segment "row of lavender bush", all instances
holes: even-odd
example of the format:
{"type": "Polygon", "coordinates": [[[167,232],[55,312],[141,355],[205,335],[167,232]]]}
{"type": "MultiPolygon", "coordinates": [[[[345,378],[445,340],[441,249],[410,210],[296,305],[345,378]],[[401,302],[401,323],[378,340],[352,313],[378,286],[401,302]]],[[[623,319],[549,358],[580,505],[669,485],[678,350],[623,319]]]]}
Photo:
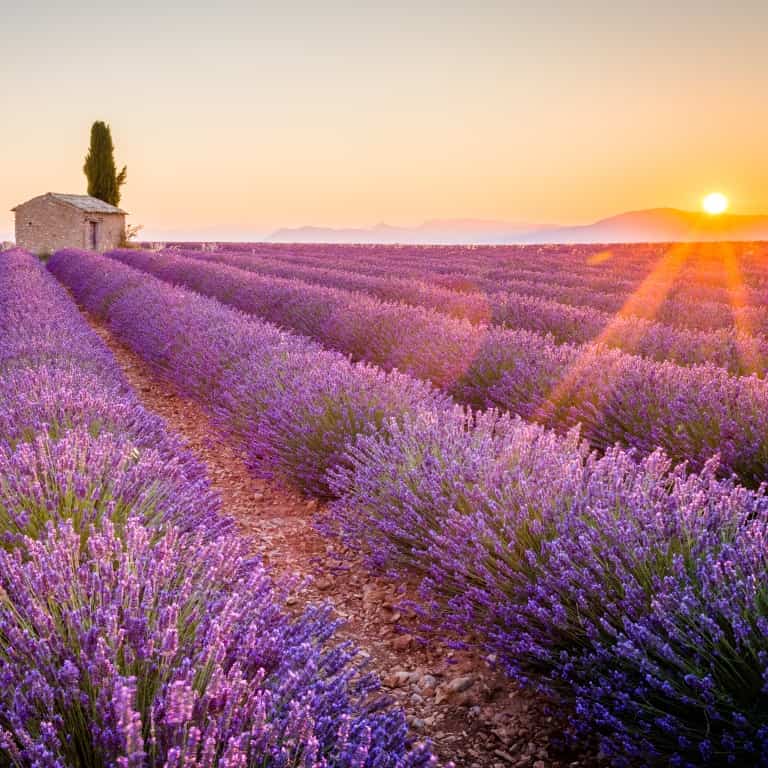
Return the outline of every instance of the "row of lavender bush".
{"type": "MultiPolygon", "coordinates": [[[[467,260],[465,253],[456,253],[447,261],[407,261],[403,263],[381,256],[380,261],[361,264],[350,258],[337,257],[325,250],[300,256],[278,251],[268,258],[274,262],[327,267],[332,264],[338,269],[381,277],[391,276],[395,271],[398,275],[465,293],[509,291],[614,313],[619,311],[668,324],[696,330],[709,330],[734,327],[768,334],[768,326],[761,308],[768,300],[768,274],[763,267],[757,274],[744,267],[743,248],[734,255],[729,252],[705,258],[678,246],[661,251],[656,259],[630,278],[624,275],[631,252],[620,246],[614,256],[612,250],[601,251],[609,260],[582,274],[567,250],[538,263],[533,254],[529,260],[496,267],[467,260]],[[617,268],[606,273],[605,266],[616,263],[617,268]]],[[[600,257],[600,251],[591,258],[600,257]]]]}
{"type": "Polygon", "coordinates": [[[597,738],[617,765],[630,763],[699,766],[768,765],[768,601],[766,597],[768,506],[763,495],[718,479],[714,461],[699,474],[688,474],[657,452],[639,462],[616,448],[598,457],[573,433],[565,437],[503,414],[467,412],[404,375],[384,375],[184,289],[174,287],[117,262],[81,252],[61,252],[49,264],[54,273],[167,380],[199,398],[236,440],[246,446],[254,466],[264,463],[309,492],[319,490],[336,497],[328,525],[369,553],[372,563],[407,578],[419,577],[426,616],[438,630],[473,636],[516,678],[571,704],[573,730],[597,738]]]}
{"type": "MultiPolygon", "coordinates": [[[[396,268],[391,264],[363,269],[357,264],[336,264],[338,269],[381,277],[390,276],[395,268],[399,276],[417,280],[452,291],[471,294],[481,293],[488,294],[504,292],[535,298],[540,298],[579,308],[594,309],[613,314],[618,313],[693,331],[709,331],[734,328],[750,335],[768,334],[768,319],[763,311],[760,296],[752,295],[738,283],[726,288],[721,287],[727,280],[721,276],[716,288],[703,290],[695,269],[680,273],[673,281],[660,276],[649,277],[647,282],[638,281],[634,291],[607,291],[604,286],[596,287],[591,278],[564,284],[561,279],[568,265],[554,265],[546,272],[529,274],[522,270],[514,269],[495,276],[463,272],[442,273],[422,266],[411,268],[396,268]]],[[[307,266],[316,266],[318,261],[314,259],[307,266]]]]}
{"type": "Polygon", "coordinates": [[[562,287],[590,288],[601,293],[629,296],[649,277],[672,279],[666,287],[671,296],[730,304],[735,284],[744,289],[746,303],[761,304],[765,302],[768,285],[768,270],[765,265],[766,246],[758,243],[733,243],[728,244],[672,244],[650,247],[638,245],[580,246],[559,246],[550,251],[535,247],[485,249],[469,246],[443,247],[378,246],[373,250],[362,247],[317,244],[303,247],[293,245],[253,244],[246,248],[199,248],[177,245],[170,249],[175,252],[225,252],[308,266],[322,266],[380,275],[397,274],[463,281],[470,285],[475,281],[501,283],[510,279],[522,279],[541,284],[553,284],[562,287]]]}
{"type": "Polygon", "coordinates": [[[618,442],[648,454],[661,445],[675,461],[687,461],[698,470],[713,455],[720,453],[723,471],[736,473],[744,482],[755,485],[765,480],[768,463],[768,382],[754,377],[733,377],[714,365],[683,367],[666,362],[659,363],[598,345],[557,345],[552,338],[531,332],[476,326],[421,307],[385,302],[353,292],[251,273],[229,266],[165,254],[126,250],[109,254],[121,261],[311,337],[329,347],[390,370],[397,369],[437,385],[462,402],[477,407],[496,407],[562,430],[581,424],[583,435],[594,447],[605,449],[618,442]]]}
{"type": "MultiPolygon", "coordinates": [[[[267,247],[263,244],[253,247],[252,256],[267,258],[273,262],[311,267],[329,267],[371,276],[386,277],[393,273],[463,293],[508,291],[613,313],[623,310],[629,314],[693,330],[712,330],[734,327],[753,333],[768,333],[768,323],[761,308],[768,299],[768,272],[745,265],[745,246],[730,245],[721,253],[700,257],[695,247],[667,246],[630,278],[624,276],[636,246],[613,246],[609,249],[565,247],[543,259],[536,249],[525,249],[526,258],[497,266],[466,257],[476,249],[458,247],[427,259],[418,251],[411,258],[397,259],[398,248],[381,249],[374,258],[359,260],[359,254],[345,252],[343,246],[317,246],[294,253],[295,246],[267,247]],[[581,274],[579,259],[586,250],[589,258],[609,258],[581,274]],[[614,263],[617,269],[605,272],[614,263]]],[[[176,247],[171,252],[201,255],[209,251],[176,247]]],[[[247,250],[238,249],[226,253],[243,255],[247,250]]]]}
{"type": "Polygon", "coordinates": [[[431,759],[426,749],[408,749],[403,713],[376,704],[376,681],[365,672],[353,648],[333,641],[336,627],[327,608],[312,608],[294,619],[284,609],[284,591],[249,554],[249,545],[222,514],[203,468],[184,445],[138,403],[108,350],[88,326],[65,291],[31,255],[17,251],[0,256],[0,678],[0,764],[20,767],[173,766],[387,766],[425,766],[431,759]]]}
{"type": "Polygon", "coordinates": [[[633,315],[615,315],[593,308],[571,306],[554,301],[508,291],[491,291],[485,294],[453,291],[415,279],[371,276],[343,270],[285,264],[237,253],[198,253],[193,251],[181,254],[258,273],[364,293],[386,301],[422,306],[475,323],[488,323],[553,335],[558,343],[583,343],[599,338],[601,344],[660,361],[667,360],[686,365],[710,362],[736,375],[764,374],[768,363],[768,339],[761,336],[751,336],[731,328],[698,332],[647,320],[633,315]]]}
{"type": "Polygon", "coordinates": [[[567,284],[606,280],[604,287],[609,290],[624,282],[624,289],[631,291],[659,265],[674,262],[681,275],[695,279],[696,287],[722,289],[727,283],[723,276],[734,267],[747,286],[763,291],[768,285],[767,248],[765,243],[690,243],[493,246],[456,245],[452,246],[308,244],[253,243],[175,243],[166,245],[173,250],[205,252],[225,251],[307,264],[318,264],[374,270],[420,270],[443,275],[465,275],[471,277],[500,277],[521,271],[530,271],[538,281],[555,277],[567,284]]]}

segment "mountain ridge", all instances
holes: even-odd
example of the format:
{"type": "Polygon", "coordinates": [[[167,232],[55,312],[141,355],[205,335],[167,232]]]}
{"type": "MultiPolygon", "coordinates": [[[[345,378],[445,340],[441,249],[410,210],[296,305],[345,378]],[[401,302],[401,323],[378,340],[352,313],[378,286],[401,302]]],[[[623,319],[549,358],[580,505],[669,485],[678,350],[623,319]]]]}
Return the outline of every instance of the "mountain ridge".
{"type": "Polygon", "coordinates": [[[415,227],[399,227],[381,223],[369,228],[338,228],[309,226],[279,229],[268,238],[276,242],[298,242],[406,244],[500,244],[678,242],[747,241],[768,240],[768,215],[724,214],[716,215],[663,207],[624,212],[589,224],[573,226],[552,226],[533,228],[528,225],[491,220],[467,219],[429,220],[415,227]]]}
{"type": "Polygon", "coordinates": [[[654,208],[627,212],[599,220],[591,224],[572,227],[561,227],[533,232],[525,242],[540,242],[539,237],[546,237],[541,242],[587,243],[592,242],[652,242],[747,241],[768,239],[768,215],[722,214],[714,215],[671,208],[654,208]]]}
{"type": "Polygon", "coordinates": [[[507,238],[531,232],[531,224],[515,224],[503,221],[463,218],[465,219],[431,219],[412,227],[403,227],[391,225],[381,222],[371,227],[351,228],[339,228],[312,226],[279,229],[268,238],[272,241],[281,242],[326,242],[349,243],[359,242],[390,243],[406,242],[413,243],[462,243],[471,242],[484,243],[499,242],[507,238]]]}

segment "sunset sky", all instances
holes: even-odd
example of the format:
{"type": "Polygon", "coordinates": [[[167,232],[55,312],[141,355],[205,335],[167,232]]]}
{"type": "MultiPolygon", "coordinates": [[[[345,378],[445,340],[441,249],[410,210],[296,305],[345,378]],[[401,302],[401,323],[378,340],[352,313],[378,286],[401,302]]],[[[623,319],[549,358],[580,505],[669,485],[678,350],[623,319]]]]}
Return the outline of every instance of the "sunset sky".
{"type": "Polygon", "coordinates": [[[236,2],[194,3],[26,0],[3,19],[0,68],[0,240],[12,237],[12,205],[45,191],[86,192],[82,164],[93,119],[111,123],[119,164],[128,163],[129,177],[122,204],[147,237],[253,239],[285,225],[369,226],[381,221],[405,226],[436,218],[483,218],[538,224],[587,222],[625,210],[662,206],[695,209],[704,193],[717,189],[729,195],[733,212],[768,212],[768,44],[768,2],[561,0],[445,2],[236,2]]]}

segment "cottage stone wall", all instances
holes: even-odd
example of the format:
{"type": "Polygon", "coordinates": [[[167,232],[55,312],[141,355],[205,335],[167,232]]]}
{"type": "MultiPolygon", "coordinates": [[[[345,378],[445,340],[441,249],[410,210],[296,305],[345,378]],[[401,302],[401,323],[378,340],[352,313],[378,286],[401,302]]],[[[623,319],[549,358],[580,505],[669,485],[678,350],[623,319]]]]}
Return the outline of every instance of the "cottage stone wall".
{"type": "Polygon", "coordinates": [[[53,252],[63,248],[74,248],[91,249],[90,236],[90,222],[97,222],[97,251],[103,251],[119,247],[125,228],[125,215],[86,212],[75,207],[46,196],[41,196],[15,207],[15,233],[17,245],[33,253],[53,252]]]}
{"type": "MultiPolygon", "coordinates": [[[[97,250],[101,252],[120,247],[122,243],[125,232],[125,214],[85,214],[86,220],[99,221],[97,250]]],[[[87,239],[87,225],[85,225],[86,231],[86,241],[87,239]]]]}

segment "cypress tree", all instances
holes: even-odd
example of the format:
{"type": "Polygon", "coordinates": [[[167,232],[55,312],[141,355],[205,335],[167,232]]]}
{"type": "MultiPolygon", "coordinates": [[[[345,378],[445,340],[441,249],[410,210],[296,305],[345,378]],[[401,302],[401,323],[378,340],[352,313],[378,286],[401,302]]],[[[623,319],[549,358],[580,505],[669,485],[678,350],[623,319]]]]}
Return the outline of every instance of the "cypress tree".
{"type": "Polygon", "coordinates": [[[87,194],[117,206],[121,198],[120,187],[127,181],[127,166],[117,173],[114,155],[114,147],[110,127],[102,121],[95,121],[91,128],[89,149],[85,159],[83,170],[88,180],[87,194]]]}

